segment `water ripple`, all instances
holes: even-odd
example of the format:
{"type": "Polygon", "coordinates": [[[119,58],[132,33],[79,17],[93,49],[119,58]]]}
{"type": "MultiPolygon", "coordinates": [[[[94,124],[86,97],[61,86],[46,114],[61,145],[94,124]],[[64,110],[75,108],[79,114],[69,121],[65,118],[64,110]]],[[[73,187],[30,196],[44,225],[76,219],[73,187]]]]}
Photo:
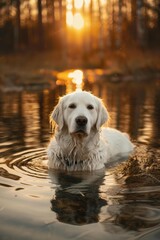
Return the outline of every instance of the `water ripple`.
{"type": "Polygon", "coordinates": [[[25,150],[12,154],[12,156],[8,158],[3,160],[1,164],[0,173],[1,176],[7,178],[14,180],[19,180],[23,175],[27,175],[32,177],[41,178],[46,178],[48,170],[47,169],[47,158],[46,153],[44,148],[37,148],[35,149],[29,149],[25,150]]]}

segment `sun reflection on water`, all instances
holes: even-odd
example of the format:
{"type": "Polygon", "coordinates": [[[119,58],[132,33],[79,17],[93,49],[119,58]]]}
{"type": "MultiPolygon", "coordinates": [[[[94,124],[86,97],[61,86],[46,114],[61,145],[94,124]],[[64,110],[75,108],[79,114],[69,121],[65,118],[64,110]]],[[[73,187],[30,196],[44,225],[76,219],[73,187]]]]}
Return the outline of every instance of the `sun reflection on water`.
{"type": "Polygon", "coordinates": [[[72,79],[72,84],[73,82],[76,86],[76,90],[82,90],[83,84],[83,71],[79,70],[75,70],[75,71],[69,73],[68,76],[68,77],[72,79]]]}

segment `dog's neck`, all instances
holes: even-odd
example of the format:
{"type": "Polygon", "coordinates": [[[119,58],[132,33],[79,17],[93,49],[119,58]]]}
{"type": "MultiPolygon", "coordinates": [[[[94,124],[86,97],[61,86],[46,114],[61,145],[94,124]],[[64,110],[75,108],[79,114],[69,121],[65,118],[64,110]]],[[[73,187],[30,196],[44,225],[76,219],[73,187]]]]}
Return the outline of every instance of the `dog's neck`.
{"type": "Polygon", "coordinates": [[[68,170],[90,170],[102,168],[104,167],[104,162],[106,158],[106,151],[104,151],[104,147],[106,149],[107,145],[101,143],[103,142],[100,139],[100,131],[99,131],[95,128],[93,128],[88,136],[87,136],[82,137],[82,135],[71,135],[65,127],[64,129],[60,130],[57,129],[54,135],[54,140],[52,141],[53,145],[54,153],[54,167],[56,168],[68,170]]]}
{"type": "Polygon", "coordinates": [[[99,143],[99,139],[100,135],[98,130],[92,129],[89,136],[77,135],[70,135],[67,129],[63,129],[60,131],[56,131],[55,136],[55,138],[64,156],[72,158],[77,158],[77,156],[81,156],[81,160],[83,160],[87,154],[95,149],[99,143]],[[92,142],[91,140],[92,138],[92,142]]]}

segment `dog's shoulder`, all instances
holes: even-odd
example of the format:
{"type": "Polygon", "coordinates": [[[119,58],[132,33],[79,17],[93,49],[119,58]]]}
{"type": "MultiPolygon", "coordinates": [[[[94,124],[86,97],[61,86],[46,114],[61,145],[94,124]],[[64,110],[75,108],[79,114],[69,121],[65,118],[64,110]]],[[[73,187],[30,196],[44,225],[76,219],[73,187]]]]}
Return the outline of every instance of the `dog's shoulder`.
{"type": "Polygon", "coordinates": [[[111,128],[107,127],[109,128],[102,128],[101,135],[102,138],[108,143],[110,151],[112,154],[113,155],[117,154],[119,151],[119,153],[124,152],[129,152],[133,151],[134,147],[134,146],[129,139],[129,136],[127,134],[120,131],[116,129],[111,128]]]}

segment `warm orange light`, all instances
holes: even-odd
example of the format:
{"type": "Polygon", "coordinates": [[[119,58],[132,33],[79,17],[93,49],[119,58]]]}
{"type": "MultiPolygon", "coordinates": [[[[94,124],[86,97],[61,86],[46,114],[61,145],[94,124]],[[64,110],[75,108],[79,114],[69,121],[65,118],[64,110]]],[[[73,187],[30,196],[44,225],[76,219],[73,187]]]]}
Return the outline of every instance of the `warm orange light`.
{"type": "Polygon", "coordinates": [[[75,0],[74,3],[75,8],[77,9],[81,9],[83,6],[84,3],[86,5],[84,6],[89,6],[91,0],[75,0]]]}
{"type": "Polygon", "coordinates": [[[78,30],[82,29],[84,26],[84,20],[81,14],[80,13],[76,13],[73,18],[73,27],[78,30]]]}
{"type": "Polygon", "coordinates": [[[69,27],[72,27],[76,29],[77,30],[79,30],[83,28],[84,26],[84,20],[81,14],[79,13],[77,13],[73,15],[72,11],[67,11],[66,16],[66,22],[69,27]]]}
{"type": "MultiPolygon", "coordinates": [[[[84,26],[84,20],[83,16],[79,11],[81,8],[82,10],[83,4],[87,4],[84,1],[84,0],[78,0],[74,0],[74,4],[73,6],[73,1],[71,0],[67,0],[67,4],[66,6],[67,10],[66,15],[66,20],[67,26],[71,27],[77,30],[81,30],[84,26]],[[73,8],[75,9],[74,14],[73,12],[73,8]]],[[[86,1],[91,1],[89,0],[85,0],[86,1]]]]}
{"type": "Polygon", "coordinates": [[[83,5],[83,0],[74,0],[74,5],[76,9],[81,9],[83,5]]]}
{"type": "Polygon", "coordinates": [[[90,3],[90,0],[84,0],[85,5],[88,7],[90,3]]]}
{"type": "Polygon", "coordinates": [[[83,78],[83,72],[80,70],[76,70],[74,71],[69,73],[68,76],[70,78],[71,78],[73,83],[76,84],[76,89],[79,90],[82,88],[83,78]]]}
{"type": "Polygon", "coordinates": [[[66,16],[66,22],[68,26],[72,27],[73,25],[73,15],[71,11],[67,11],[66,16]]]}

